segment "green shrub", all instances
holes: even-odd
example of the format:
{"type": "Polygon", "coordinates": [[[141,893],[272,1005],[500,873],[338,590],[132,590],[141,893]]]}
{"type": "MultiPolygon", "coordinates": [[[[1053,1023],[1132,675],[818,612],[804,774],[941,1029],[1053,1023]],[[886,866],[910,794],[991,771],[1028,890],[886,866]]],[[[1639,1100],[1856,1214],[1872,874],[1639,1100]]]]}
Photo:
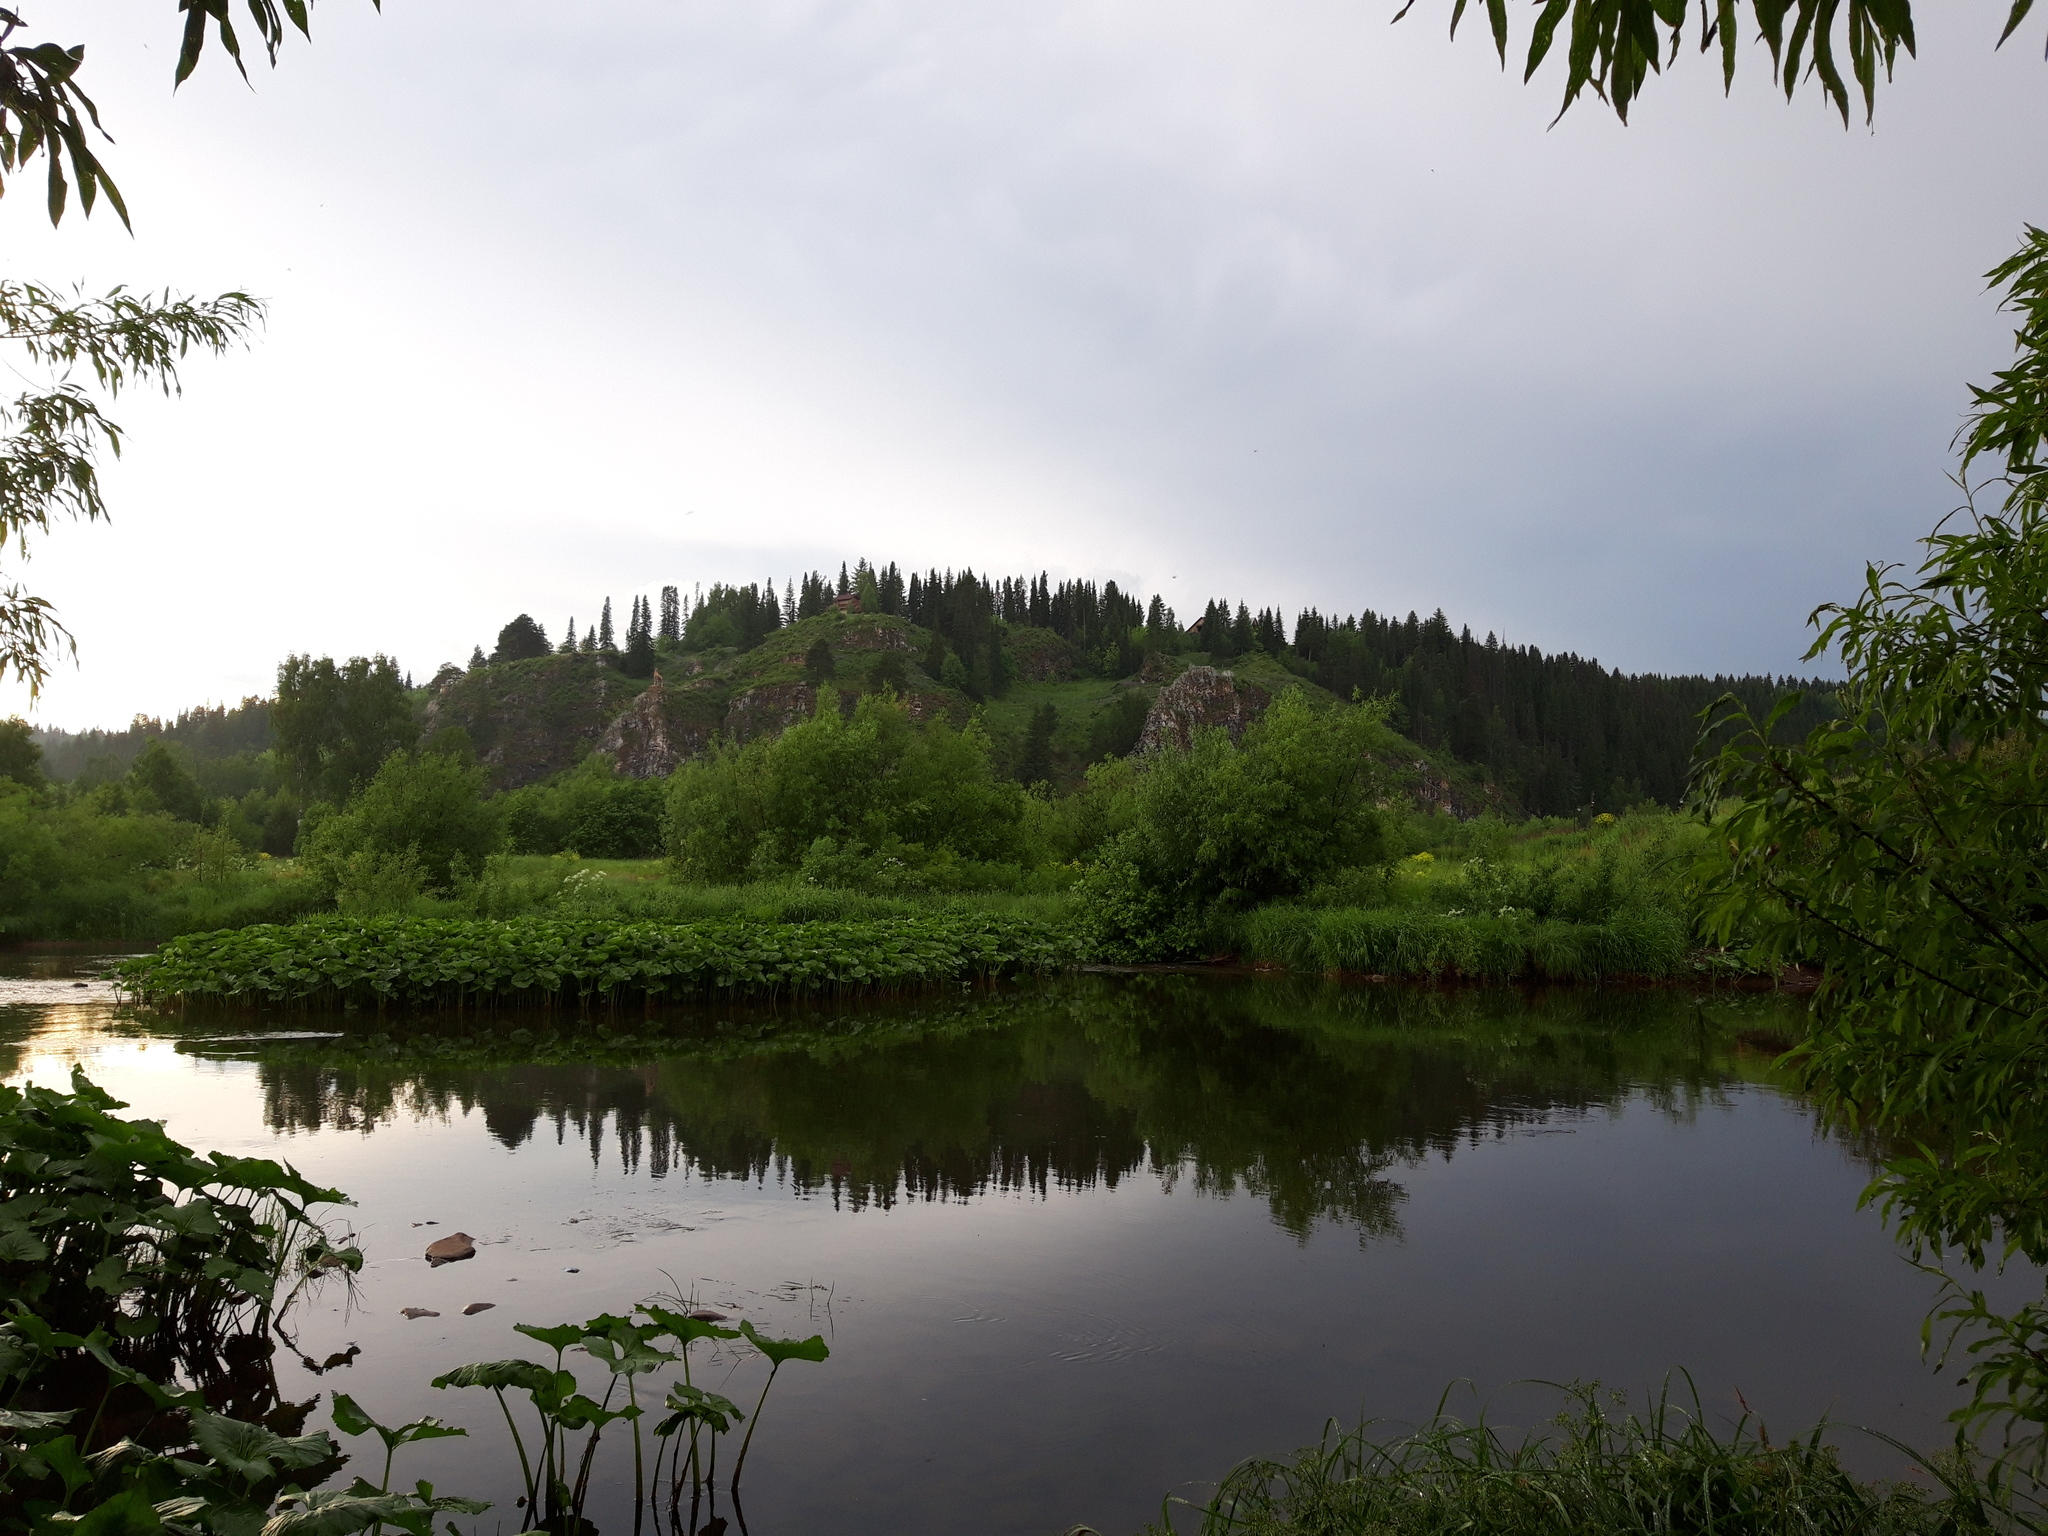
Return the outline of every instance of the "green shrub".
{"type": "Polygon", "coordinates": [[[869,869],[877,859],[919,864],[943,856],[991,864],[1016,863],[1022,850],[1023,791],[995,775],[990,740],[976,723],[958,732],[942,719],[919,726],[900,702],[887,695],[864,695],[848,718],[830,690],[820,689],[815,715],[774,738],[723,747],[676,770],[668,798],[669,854],[680,879],[721,882],[795,872],[821,840],[829,840],[836,855],[869,869]]]}
{"type": "Polygon", "coordinates": [[[306,865],[328,890],[376,894],[363,900],[389,900],[403,882],[408,866],[416,873],[416,890],[446,892],[498,850],[501,839],[499,806],[485,801],[483,770],[446,753],[392,753],[345,811],[309,812],[302,824],[301,843],[306,865]]]}
{"type": "Polygon", "coordinates": [[[1108,954],[1148,960],[1189,951],[1213,915],[1300,894],[1336,870],[1379,862],[1386,856],[1371,756],[1383,712],[1367,708],[1316,710],[1300,690],[1288,690],[1234,744],[1222,731],[1203,731],[1186,751],[1163,751],[1132,779],[1130,823],[1106,843],[1082,888],[1101,949],[1108,954]]]}
{"type": "Polygon", "coordinates": [[[659,857],[663,851],[662,821],[667,788],[663,781],[634,779],[618,774],[607,758],[593,753],[580,764],[542,784],[523,787],[501,797],[506,846],[514,854],[552,854],[568,851],[590,858],[631,859],[659,857]]]}

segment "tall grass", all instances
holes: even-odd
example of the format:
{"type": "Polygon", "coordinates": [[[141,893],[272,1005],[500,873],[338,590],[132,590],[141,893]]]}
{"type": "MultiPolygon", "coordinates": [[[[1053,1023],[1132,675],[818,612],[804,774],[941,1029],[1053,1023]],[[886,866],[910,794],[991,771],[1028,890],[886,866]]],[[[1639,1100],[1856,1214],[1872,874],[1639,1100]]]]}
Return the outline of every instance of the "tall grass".
{"type": "MultiPolygon", "coordinates": [[[[1592,1387],[1574,1387],[1551,1431],[1511,1443],[1482,1419],[1470,1424],[1442,1415],[1411,1433],[1389,1437],[1372,1425],[1326,1438],[1287,1461],[1254,1460],[1231,1471],[1209,1502],[1193,1509],[1199,1536],[1626,1536],[1950,1536],[1954,1533],[2039,1530],[2039,1508],[1997,1476],[1982,1476],[1958,1459],[1916,1460],[1925,1484],[1865,1483],[1845,1472],[1821,1431],[1774,1446],[1762,1425],[1745,1416],[1723,1435],[1709,1427],[1696,1401],[1687,1411],[1664,1395],[1639,1414],[1592,1387]]],[[[1150,1536],[1185,1536],[1170,1503],[1150,1536]]]]}
{"type": "Polygon", "coordinates": [[[1238,921],[1235,937],[1241,957],[1309,971],[1366,973],[1409,978],[1580,981],[1622,976],[1670,977],[1688,970],[1690,947],[1687,923],[1676,914],[1654,908],[1625,909],[1595,924],[1512,916],[1477,916],[1408,907],[1359,908],[1274,905],[1251,912],[1238,921]]]}

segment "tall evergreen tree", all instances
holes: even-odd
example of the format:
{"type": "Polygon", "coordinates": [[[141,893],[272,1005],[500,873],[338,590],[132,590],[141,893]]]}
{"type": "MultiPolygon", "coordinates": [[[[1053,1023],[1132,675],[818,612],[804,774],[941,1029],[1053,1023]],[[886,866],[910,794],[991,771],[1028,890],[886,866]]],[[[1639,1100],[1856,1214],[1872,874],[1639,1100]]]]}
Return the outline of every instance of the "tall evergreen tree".
{"type": "Polygon", "coordinates": [[[615,636],[611,600],[607,595],[603,605],[598,634],[598,647],[601,651],[610,652],[616,649],[615,636]]]}
{"type": "Polygon", "coordinates": [[[635,598],[621,668],[627,676],[639,678],[653,677],[655,663],[655,653],[652,609],[644,596],[635,598]]]}
{"type": "Polygon", "coordinates": [[[474,646],[468,665],[468,670],[473,672],[484,668],[487,664],[487,660],[481,646],[474,646]]]}
{"type": "Polygon", "coordinates": [[[562,654],[573,654],[578,648],[575,622],[572,614],[567,624],[565,635],[558,648],[562,654]]]}
{"type": "Polygon", "coordinates": [[[662,644],[672,647],[680,643],[682,632],[681,600],[677,588],[671,584],[661,587],[660,602],[660,620],[658,637],[662,644]]]}
{"type": "Polygon", "coordinates": [[[842,597],[849,595],[851,589],[848,571],[843,561],[839,572],[835,596],[842,597]]]}
{"type": "Polygon", "coordinates": [[[1049,702],[1039,706],[1032,715],[1019,758],[1017,780],[1027,786],[1051,781],[1053,775],[1052,742],[1059,723],[1058,709],[1049,702]]]}

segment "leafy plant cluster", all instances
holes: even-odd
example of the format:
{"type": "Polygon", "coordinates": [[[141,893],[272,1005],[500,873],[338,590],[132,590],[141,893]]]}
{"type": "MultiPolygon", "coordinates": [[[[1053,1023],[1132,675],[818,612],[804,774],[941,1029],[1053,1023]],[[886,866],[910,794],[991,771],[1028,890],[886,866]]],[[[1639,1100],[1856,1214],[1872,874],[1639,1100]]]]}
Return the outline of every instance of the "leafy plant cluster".
{"type": "MultiPolygon", "coordinates": [[[[327,1431],[302,1432],[314,1402],[281,1403],[270,1364],[288,1307],[305,1286],[363,1263],[359,1250],[332,1244],[310,1207],[345,1200],[273,1161],[191,1153],[154,1122],[119,1118],[121,1105],[74,1071],[71,1093],[0,1087],[0,1163],[9,1197],[0,1211],[0,1531],[107,1536],[343,1536],[390,1527],[411,1536],[458,1530],[446,1516],[482,1514],[487,1503],[437,1494],[431,1482],[393,1489],[393,1462],[402,1446],[468,1433],[431,1416],[387,1427],[344,1392],[333,1395],[332,1422],[345,1437],[376,1437],[384,1452],[380,1478],[324,1489],[347,1459],[327,1431]]],[[[604,1430],[624,1422],[632,1436],[636,1531],[651,1508],[656,1529],[697,1531],[701,1504],[716,1518],[719,1448],[745,1422],[725,1485],[736,1507],[755,1428],[782,1365],[828,1358],[823,1338],[784,1339],[649,1300],[631,1315],[517,1330],[554,1349],[553,1365],[510,1359],[459,1367],[432,1385],[494,1392],[525,1483],[520,1530],[590,1533],[584,1511],[604,1430]],[[691,1381],[691,1345],[737,1343],[770,1365],[750,1411],[691,1381]],[[652,1473],[645,1463],[640,1378],[671,1364],[682,1372],[657,1398],[652,1473]],[[588,1397],[562,1359],[572,1349],[602,1364],[610,1379],[601,1399],[588,1397]],[[522,1393],[537,1431],[531,1451],[506,1394],[522,1393]],[[680,1524],[687,1489],[691,1522],[680,1524]]]]}
{"type": "MultiPolygon", "coordinates": [[[[786,1340],[765,1336],[743,1319],[736,1329],[721,1327],[722,1315],[706,1310],[679,1310],[650,1299],[628,1316],[605,1314],[582,1323],[514,1328],[555,1351],[552,1367],[520,1358],[465,1365],[434,1379],[436,1389],[486,1389],[495,1396],[517,1456],[524,1485],[522,1529],[577,1533],[594,1530],[584,1518],[600,1441],[606,1428],[624,1422],[632,1437],[635,1532],[650,1511],[657,1531],[697,1532],[705,1504],[716,1521],[718,1455],[726,1436],[746,1422],[726,1486],[737,1507],[746,1460],[770,1390],[782,1366],[795,1360],[821,1364],[830,1354],[822,1336],[786,1340]],[[771,1366],[750,1415],[729,1399],[691,1381],[692,1346],[742,1340],[771,1366]],[[639,1378],[679,1363],[683,1377],[654,1399],[655,1411],[667,1410],[651,1429],[656,1445],[651,1470],[646,1462],[639,1378]],[[561,1362],[572,1348],[599,1361],[609,1376],[603,1399],[591,1399],[561,1362]],[[531,1451],[506,1393],[523,1393],[537,1435],[531,1451]],[[681,1508],[686,1487],[691,1498],[687,1525],[681,1508]],[[615,1407],[622,1381],[625,1400],[615,1407]]],[[[391,1434],[362,1417],[363,1430],[391,1434]]]]}
{"type": "MultiPolygon", "coordinates": [[[[318,1481],[339,1466],[339,1450],[325,1433],[301,1434],[310,1405],[281,1402],[271,1364],[283,1316],[301,1287],[329,1272],[359,1268],[360,1253],[332,1243],[311,1208],[343,1199],[273,1160],[193,1154],[151,1121],[121,1119],[120,1104],[74,1071],[72,1091],[0,1087],[0,1344],[0,1528],[43,1532],[71,1528],[107,1536],[253,1536],[302,1481],[318,1481]]],[[[369,1522],[332,1526],[346,1533],[369,1522]]]]}
{"type": "Polygon", "coordinates": [[[538,918],[501,921],[312,918],[287,927],[265,926],[181,937],[116,967],[123,986],[150,1002],[210,997],[247,1002],[324,1000],[458,1004],[487,999],[560,1000],[794,994],[869,988],[903,988],[1056,969],[1072,963],[1078,951],[1072,934],[1031,919],[961,915],[863,923],[749,924],[618,924],[538,918]]]}

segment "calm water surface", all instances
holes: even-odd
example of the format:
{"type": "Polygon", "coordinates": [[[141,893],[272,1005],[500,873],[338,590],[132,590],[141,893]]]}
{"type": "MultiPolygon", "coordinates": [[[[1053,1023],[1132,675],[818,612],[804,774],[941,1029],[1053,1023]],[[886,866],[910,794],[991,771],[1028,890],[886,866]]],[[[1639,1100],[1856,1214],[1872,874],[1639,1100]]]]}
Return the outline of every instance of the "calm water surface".
{"type": "MultiPolygon", "coordinates": [[[[490,1397],[429,1390],[434,1374],[467,1361],[546,1353],[511,1326],[576,1320],[669,1291],[783,1334],[824,1333],[832,1359],[784,1368],[746,1471],[753,1533],[1054,1533],[1079,1520],[1118,1533],[1154,1517],[1170,1490],[1196,1497],[1237,1459],[1314,1441],[1327,1418],[1423,1418],[1455,1380],[1454,1408],[1536,1423],[1556,1404],[1524,1381],[1590,1379],[1641,1392],[1686,1367],[1713,1413],[1753,1406],[1776,1432],[1826,1416],[1935,1446],[1958,1391],[1918,1357],[1918,1325],[1934,1291],[1855,1200],[1870,1171],[1774,1079],[1768,1062],[1796,1017],[1780,1000],[1649,993],[1444,992],[1186,976],[1088,976],[1014,992],[771,1014],[720,1009],[529,1028],[348,1018],[182,1019],[119,1006],[89,960],[12,958],[0,983],[0,1072],[60,1087],[74,1065],[196,1148],[278,1156],[357,1201],[337,1214],[369,1257],[353,1296],[334,1283],[292,1316],[298,1358],[279,1355],[279,1389],[300,1402],[342,1389],[387,1423],[431,1411],[474,1433],[401,1451],[397,1473],[500,1502],[478,1528],[514,1530],[515,1469],[490,1397]],[[424,1244],[459,1228],[479,1240],[477,1259],[430,1270],[424,1244]]],[[[751,1404],[759,1363],[728,1354],[696,1375],[751,1404]]],[[[1844,1434],[1847,1457],[1868,1472],[1896,1470],[1874,1442],[1844,1434]]],[[[615,1482],[592,1511],[607,1533],[623,1528],[615,1482]]]]}

